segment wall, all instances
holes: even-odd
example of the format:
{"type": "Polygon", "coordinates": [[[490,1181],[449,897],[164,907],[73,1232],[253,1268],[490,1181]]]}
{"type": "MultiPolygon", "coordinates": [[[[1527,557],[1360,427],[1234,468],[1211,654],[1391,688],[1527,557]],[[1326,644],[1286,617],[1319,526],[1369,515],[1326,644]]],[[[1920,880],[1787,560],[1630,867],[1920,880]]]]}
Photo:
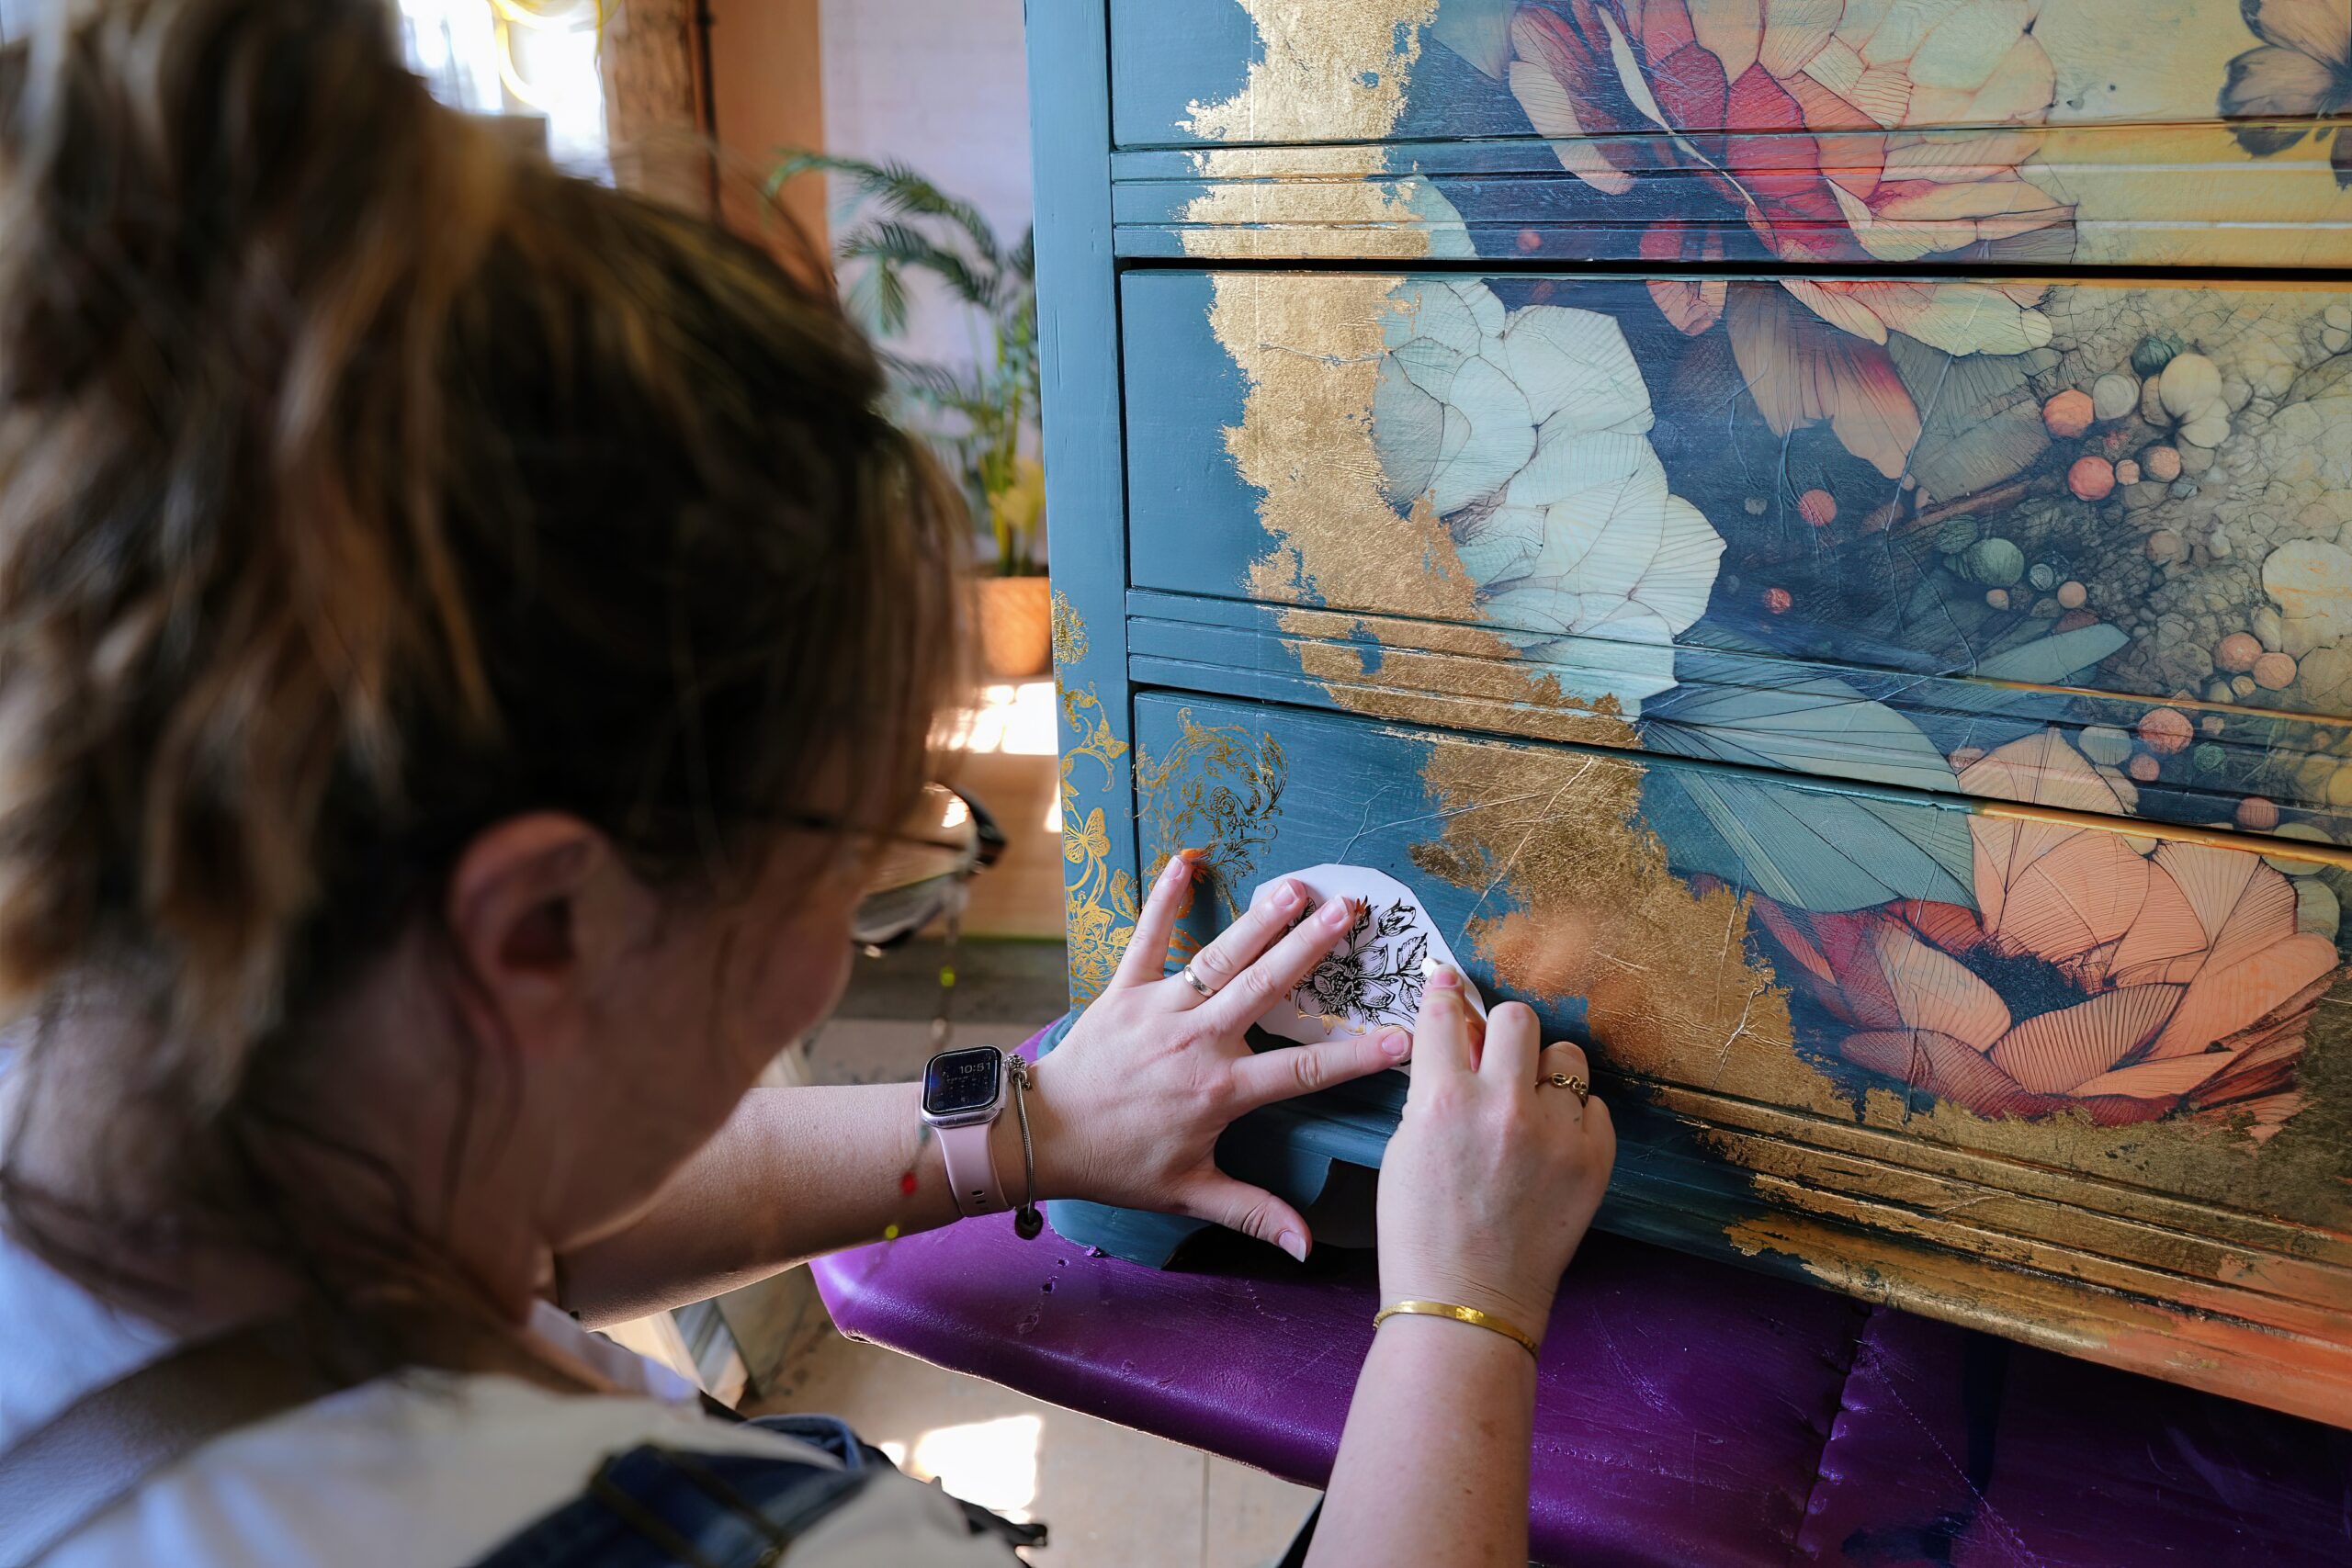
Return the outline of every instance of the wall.
{"type": "MultiPolygon", "coordinates": [[[[821,0],[824,128],[828,150],[872,158],[903,158],[949,193],[973,201],[1011,245],[1029,225],[1034,212],[1022,0],[821,0]]],[[[905,347],[917,356],[947,359],[969,357],[968,333],[948,311],[920,310],[905,347]]]]}
{"type": "MultiPolygon", "coordinates": [[[[707,0],[713,121],[721,158],[721,197],[727,220],[742,229],[756,230],[765,219],[760,192],[780,150],[822,145],[825,140],[823,61],[820,39],[820,0],[707,0]]],[[[820,183],[801,181],[783,193],[783,204],[799,228],[821,247],[827,232],[824,194],[820,183]]]]}

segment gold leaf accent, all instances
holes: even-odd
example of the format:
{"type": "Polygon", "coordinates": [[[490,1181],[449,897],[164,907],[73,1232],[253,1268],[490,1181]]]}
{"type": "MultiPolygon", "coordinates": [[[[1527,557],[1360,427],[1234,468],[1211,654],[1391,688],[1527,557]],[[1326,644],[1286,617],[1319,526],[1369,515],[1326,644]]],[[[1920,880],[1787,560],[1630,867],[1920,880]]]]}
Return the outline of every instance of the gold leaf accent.
{"type": "Polygon", "coordinates": [[[1424,181],[1380,179],[1385,156],[1379,148],[1351,146],[1334,150],[1349,155],[1338,176],[1294,183],[1251,180],[1238,173],[1235,161],[1250,157],[1252,150],[1214,151],[1194,155],[1194,169],[1210,184],[1182,209],[1181,237],[1187,255],[1207,259],[1265,257],[1283,259],[1326,258],[1355,261],[1408,261],[1430,254],[1433,238],[1413,199],[1424,181]]]}
{"type": "Polygon", "coordinates": [[[1420,29],[1435,17],[1439,0],[1238,0],[1251,18],[1262,46],[1236,96],[1215,104],[1191,103],[1184,127],[1194,137],[1208,141],[1375,141],[1386,137],[1402,113],[1410,69],[1420,54],[1420,29]]]}
{"type": "Polygon", "coordinates": [[[1306,146],[1217,148],[1193,154],[1194,172],[1209,185],[1182,212],[1181,235],[1187,254],[1202,257],[1322,256],[1344,260],[1409,259],[1429,254],[1431,240],[1412,203],[1420,180],[1377,181],[1387,157],[1379,143],[1396,125],[1420,47],[1419,31],[1438,9],[1434,0],[1245,0],[1263,46],[1238,96],[1218,105],[1192,104],[1186,129],[1202,140],[1307,142],[1306,146]]]}
{"type": "Polygon", "coordinates": [[[1328,605],[1393,610],[1408,604],[1431,619],[1476,620],[1476,585],[1426,497],[1401,513],[1383,495],[1383,468],[1373,436],[1373,401],[1385,353],[1384,323],[1395,309],[1396,276],[1261,277],[1249,273],[1216,276],[1210,329],[1243,374],[1247,386],[1242,423],[1225,431],[1225,444],[1241,479],[1262,491],[1258,515],[1278,547],[1252,567],[1249,588],[1253,597],[1296,603],[1309,588],[1328,605]]]}
{"type": "Polygon", "coordinates": [[[1441,739],[1433,739],[1422,778],[1446,827],[1439,840],[1414,847],[1413,859],[1422,870],[1480,894],[1480,905],[1504,908],[1469,921],[1464,934],[1507,990],[1559,1004],[1582,996],[1601,1060],[1616,1070],[1699,1086],[1736,1085],[1738,1094],[1834,1114],[1845,1110],[1832,1084],[1796,1055],[1785,990],[1747,941],[1751,902],[1724,886],[1697,890],[1669,870],[1664,847],[1640,818],[1640,785],[1646,765],[1631,758],[1441,739]]]}

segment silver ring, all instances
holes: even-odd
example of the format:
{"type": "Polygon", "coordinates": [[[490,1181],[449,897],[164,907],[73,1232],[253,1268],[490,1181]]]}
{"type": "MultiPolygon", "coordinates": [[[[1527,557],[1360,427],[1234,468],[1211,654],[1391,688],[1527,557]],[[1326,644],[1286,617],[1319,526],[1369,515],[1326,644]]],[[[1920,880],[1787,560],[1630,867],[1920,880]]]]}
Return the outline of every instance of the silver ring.
{"type": "Polygon", "coordinates": [[[1181,977],[1203,998],[1212,998],[1214,994],[1212,988],[1199,978],[1188,962],[1180,971],[1181,977]]]}

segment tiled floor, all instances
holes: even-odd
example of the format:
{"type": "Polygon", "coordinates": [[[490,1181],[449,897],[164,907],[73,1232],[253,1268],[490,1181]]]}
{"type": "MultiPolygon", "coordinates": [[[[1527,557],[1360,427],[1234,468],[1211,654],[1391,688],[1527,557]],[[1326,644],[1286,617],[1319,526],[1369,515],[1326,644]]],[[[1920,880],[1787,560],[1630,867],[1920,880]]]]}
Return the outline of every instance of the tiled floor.
{"type": "Polygon", "coordinates": [[[936,1477],[952,1493],[1018,1518],[1044,1519],[1051,1529],[1051,1545],[1035,1556],[1041,1568],[1261,1568],[1279,1558],[1314,1503],[1315,1493],[1219,1458],[1046,1404],[992,1383],[948,1371],[875,1346],[828,1334],[788,1368],[779,1387],[750,1413],[765,1409],[822,1411],[839,1416],[921,1479],[936,1477]]]}
{"type": "MultiPolygon", "coordinates": [[[[1013,1516],[1047,1521],[1053,1544],[1035,1556],[1042,1568],[1261,1568],[1279,1558],[1312,1506],[1316,1494],[1225,1460],[1069,1411],[825,1329],[797,1340],[751,1414],[765,1409],[822,1411],[839,1416],[919,1476],[938,1478],[953,1493],[1013,1516]]],[[[808,1047],[808,1067],[817,1083],[910,1080],[932,1050],[928,1021],[935,1002],[936,952],[920,949],[864,971],[842,1011],[808,1047]]],[[[958,1043],[1015,1044],[1058,1010],[1061,981],[1046,952],[1029,945],[967,942],[956,954],[964,1016],[954,1036],[958,1043]]]]}

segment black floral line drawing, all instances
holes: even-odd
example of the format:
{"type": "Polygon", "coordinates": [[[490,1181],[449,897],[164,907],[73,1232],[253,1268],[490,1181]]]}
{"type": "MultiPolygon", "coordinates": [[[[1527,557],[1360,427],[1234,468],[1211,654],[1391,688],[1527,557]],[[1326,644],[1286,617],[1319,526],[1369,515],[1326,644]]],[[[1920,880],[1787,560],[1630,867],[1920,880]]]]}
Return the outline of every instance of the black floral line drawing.
{"type": "MultiPolygon", "coordinates": [[[[1320,1018],[1327,1026],[1362,1032],[1385,1024],[1409,1026],[1418,1019],[1424,982],[1422,964],[1428,952],[1429,938],[1415,905],[1400,899],[1376,910],[1370,902],[1358,902],[1355,918],[1346,935],[1292,993],[1302,1018],[1320,1018]]],[[[1313,914],[1315,904],[1311,898],[1301,919],[1313,914]]]]}

